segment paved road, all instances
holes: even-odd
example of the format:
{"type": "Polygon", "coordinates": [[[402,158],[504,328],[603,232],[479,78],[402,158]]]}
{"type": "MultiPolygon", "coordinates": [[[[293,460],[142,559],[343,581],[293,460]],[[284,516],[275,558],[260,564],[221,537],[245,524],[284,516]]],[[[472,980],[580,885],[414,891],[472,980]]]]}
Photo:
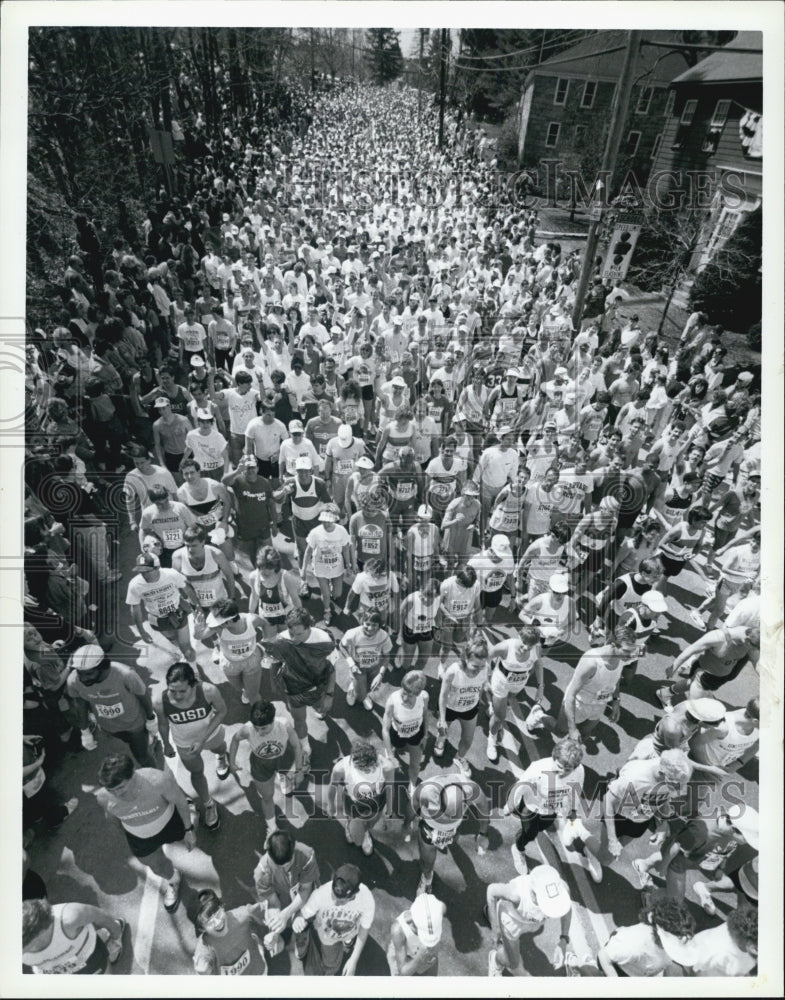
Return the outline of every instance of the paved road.
{"type": "MultiPolygon", "coordinates": [[[[93,798],[97,767],[105,752],[122,746],[101,735],[97,752],[74,755],[54,779],[63,794],[80,796],[80,807],[54,835],[39,834],[30,851],[33,865],[47,883],[51,899],[93,902],[128,920],[133,949],[127,946],[115,969],[117,973],[190,974],[194,932],[187,912],[193,910],[195,894],[184,891],[182,907],[172,916],[163,909],[158,882],[131,859],[121,829],[107,820],[93,798]]],[[[346,705],[347,668],[340,664],[333,719],[325,722],[308,713],[314,779],[292,799],[290,822],[298,837],[316,848],[324,880],[342,861],[357,861],[377,900],[376,919],[358,971],[370,975],[388,975],[385,957],[390,923],[413,899],[419,876],[415,843],[403,843],[400,819],[375,828],[376,851],[370,859],[345,842],[342,825],[319,812],[333,762],[354,735],[380,737],[382,707],[389,687],[377,693],[374,712],[346,705]]],[[[448,906],[440,962],[441,974],[486,976],[491,933],[482,916],[486,884],[515,877],[509,848],[518,832],[517,819],[499,817],[492,822],[490,851],[482,858],[474,852],[475,821],[467,820],[451,853],[438,858],[433,890],[448,906]]],[[[251,901],[252,872],[265,834],[260,805],[245,772],[222,783],[215,778],[213,759],[207,759],[208,777],[220,807],[221,828],[213,833],[199,828],[198,844],[211,856],[215,872],[193,871],[188,882],[197,888],[217,883],[228,907],[251,901]]],[[[617,768],[637,740],[652,730],[658,711],[654,691],[664,670],[684,644],[698,636],[682,608],[670,600],[674,612],[665,634],[651,642],[651,655],[640,665],[633,690],[622,695],[620,724],[600,726],[596,754],[585,757],[588,793],[617,768]]],[[[541,858],[561,865],[575,902],[572,937],[577,953],[594,952],[615,926],[635,922],[641,899],[629,848],[617,862],[605,854],[603,883],[595,885],[583,870],[559,863],[552,845],[540,837],[541,858]]],[[[501,798],[531,760],[551,753],[551,736],[533,740],[520,733],[519,720],[510,719],[498,764],[490,765],[485,755],[487,716],[484,712],[469,757],[475,778],[483,785],[497,783],[501,798]]],[[[150,685],[160,684],[171,658],[165,650],[137,643],[122,603],[126,584],[122,581],[117,596],[121,629],[111,657],[134,664],[150,685]]],[[[546,697],[556,711],[580,650],[563,645],[554,657],[545,658],[546,697]]],[[[211,661],[210,652],[197,645],[199,662],[206,676],[218,684],[229,707],[228,733],[247,718],[247,709],[211,661]]],[[[555,975],[548,962],[559,930],[555,926],[526,941],[526,969],[533,975],[555,975]]],[[[733,708],[744,703],[758,687],[754,670],[748,667],[720,693],[733,708]]],[[[674,596],[693,605],[701,582],[687,573],[674,596]]],[[[432,738],[424,759],[423,776],[443,770],[455,751],[449,745],[442,763],[432,760],[432,738]]],[[[299,963],[286,953],[272,961],[271,973],[300,972],[299,963]]],[[[757,769],[754,763],[746,770],[748,802],[757,806],[757,769]]],[[[121,566],[128,569],[136,552],[134,541],[126,535],[121,545],[121,566]]],[[[711,922],[688,893],[688,900],[701,927],[711,922]]],[[[178,761],[169,761],[186,792],[191,789],[178,761]]],[[[433,705],[438,686],[434,676],[428,680],[433,705]]],[[[501,615],[495,634],[509,633],[501,615]]],[[[318,619],[321,608],[313,601],[310,608],[318,619]]],[[[647,853],[648,844],[639,843],[637,853],[647,853]]]]}

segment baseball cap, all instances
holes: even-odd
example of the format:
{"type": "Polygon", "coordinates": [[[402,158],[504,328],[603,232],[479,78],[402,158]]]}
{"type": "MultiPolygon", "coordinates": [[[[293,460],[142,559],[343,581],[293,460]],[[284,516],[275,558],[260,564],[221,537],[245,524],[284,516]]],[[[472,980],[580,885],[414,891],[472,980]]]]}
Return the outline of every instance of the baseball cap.
{"type": "MultiPolygon", "coordinates": [[[[350,864],[345,864],[338,867],[334,873],[332,885],[335,890],[337,882],[341,882],[352,892],[356,892],[360,886],[360,872],[356,865],[350,864]]],[[[339,891],[335,894],[340,896],[339,891]]]]}
{"type": "Polygon", "coordinates": [[[312,471],[312,463],[311,458],[306,455],[299,455],[295,461],[295,471],[304,470],[312,471]]]}
{"type": "Polygon", "coordinates": [[[554,375],[559,375],[568,376],[568,370],[564,367],[557,367],[554,372],[554,375]]]}
{"type": "Polygon", "coordinates": [[[560,918],[570,910],[572,902],[567,885],[561,878],[555,868],[549,865],[539,865],[531,871],[529,878],[531,888],[536,898],[537,904],[546,917],[560,918]]]}
{"type": "Polygon", "coordinates": [[[417,519],[424,520],[430,520],[432,517],[432,510],[427,504],[423,504],[418,507],[417,513],[417,519]]]}
{"type": "Polygon", "coordinates": [[[517,378],[519,373],[517,368],[510,368],[505,371],[505,377],[509,376],[513,376],[517,378]]]}
{"type": "Polygon", "coordinates": [[[131,570],[131,574],[147,571],[153,569],[158,569],[161,563],[157,557],[149,553],[143,553],[138,556],[134,565],[131,570]]]}
{"type": "Polygon", "coordinates": [[[365,455],[362,455],[356,459],[355,464],[356,467],[362,469],[374,469],[374,463],[372,459],[365,455]]]}
{"type": "Polygon", "coordinates": [[[238,464],[239,467],[244,468],[257,467],[257,459],[252,455],[246,455],[241,458],[238,464]]]}
{"type": "Polygon", "coordinates": [[[719,701],[710,697],[703,697],[699,698],[688,698],[686,704],[691,715],[700,722],[711,723],[718,723],[724,719],[726,712],[725,706],[719,701]]]}
{"type": "Polygon", "coordinates": [[[397,386],[405,388],[406,386],[406,382],[402,376],[394,376],[391,381],[391,386],[397,386]]]}
{"type": "Polygon", "coordinates": [[[302,422],[299,420],[294,419],[289,422],[288,429],[290,433],[297,433],[295,432],[303,433],[304,429],[302,422]]]}
{"type": "Polygon", "coordinates": [[[661,592],[656,590],[651,590],[644,593],[641,598],[641,603],[645,605],[650,610],[655,613],[661,614],[666,612],[668,607],[667,602],[661,592]]]}
{"type": "Polygon", "coordinates": [[[321,511],[318,516],[318,520],[336,523],[341,518],[337,506],[334,504],[327,504],[321,511]]]}
{"type": "Polygon", "coordinates": [[[430,893],[423,893],[414,900],[410,909],[410,913],[417,929],[417,933],[420,940],[426,947],[433,947],[440,941],[442,934],[444,908],[442,902],[430,893]]]}
{"type": "Polygon", "coordinates": [[[502,437],[509,434],[513,433],[514,429],[511,425],[505,424],[500,427],[497,432],[499,437],[502,437]]]}
{"type": "Polygon", "coordinates": [[[494,553],[501,555],[506,555],[511,554],[510,540],[505,534],[497,534],[492,537],[490,546],[494,553]]]}
{"type": "Polygon", "coordinates": [[[213,413],[209,410],[200,408],[196,410],[196,416],[198,420],[212,421],[214,417],[213,413]]]}
{"type": "Polygon", "coordinates": [[[462,492],[465,494],[473,494],[478,495],[480,492],[480,488],[478,484],[472,480],[468,480],[464,485],[462,492]]]}
{"type": "Polygon", "coordinates": [[[157,397],[154,403],[154,408],[162,408],[171,404],[171,401],[166,397],[157,397]]]}
{"type": "Polygon", "coordinates": [[[193,355],[190,360],[190,365],[195,368],[200,368],[205,367],[205,363],[203,359],[198,355],[193,355]]]}
{"type": "Polygon", "coordinates": [[[561,573],[555,573],[550,576],[549,581],[549,588],[556,593],[567,593],[569,589],[569,583],[567,577],[561,573]]]}
{"type": "Polygon", "coordinates": [[[341,424],[338,429],[337,434],[339,444],[343,447],[348,447],[353,442],[353,435],[351,426],[347,424],[341,424]]]}
{"type": "Polygon", "coordinates": [[[616,513],[620,510],[620,503],[616,498],[609,496],[604,496],[600,502],[599,508],[606,511],[616,513]]]}
{"type": "Polygon", "coordinates": [[[82,672],[91,670],[98,666],[103,660],[106,654],[102,647],[96,643],[93,643],[82,646],[73,653],[70,661],[72,668],[78,672],[82,672]]]}
{"type": "Polygon", "coordinates": [[[743,384],[748,384],[752,382],[754,377],[752,373],[744,371],[740,373],[737,377],[737,381],[743,384]]]}
{"type": "Polygon", "coordinates": [[[396,326],[401,326],[403,322],[402,317],[398,316],[397,316],[393,318],[393,325],[396,326]]]}

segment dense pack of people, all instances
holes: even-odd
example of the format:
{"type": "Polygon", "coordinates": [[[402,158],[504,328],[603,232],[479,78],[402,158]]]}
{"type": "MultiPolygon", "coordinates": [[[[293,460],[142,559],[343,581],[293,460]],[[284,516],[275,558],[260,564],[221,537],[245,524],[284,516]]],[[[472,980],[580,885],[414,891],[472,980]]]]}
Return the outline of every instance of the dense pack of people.
{"type": "Polygon", "coordinates": [[[593,275],[583,320],[572,323],[581,256],[539,237],[538,212],[515,206],[479,131],[447,111],[444,148],[436,148],[437,112],[410,90],[338,82],[316,96],[291,83],[284,113],[227,121],[213,136],[198,117],[176,196],[164,192],[142,221],[123,213],[110,249],[84,216],[52,310],[58,319],[29,333],[26,370],[27,442],[25,492],[23,961],[35,973],[105,973],[132,944],[123,920],[98,907],[49,896],[35,868],[37,846],[82,806],[57,794],[58,774],[89,753],[100,807],[125,835],[117,844],[162,881],[164,909],[178,910],[187,869],[202,871],[190,945],[197,974],[358,975],[372,928],[394,976],[437,975],[445,927],[470,917],[439,896],[440,859],[462,835],[478,857],[495,853],[498,880],[487,884],[478,974],[525,975],[533,935],[554,919],[560,934],[550,964],[571,975],[747,975],[757,964],[758,816],[750,799],[724,800],[723,783],[757,755],[760,570],[760,399],[752,373],[727,375],[721,329],[694,312],[674,351],[640,323],[623,290],[593,275]],[[577,868],[598,885],[633,843],[631,897],[643,891],[638,924],[618,927],[589,955],[573,943],[577,868]],[[259,853],[250,905],[224,906],[210,855],[219,833],[227,778],[252,791],[259,837],[232,845],[238,857],[259,853]],[[420,874],[404,911],[381,927],[366,866],[382,836],[387,851],[414,845],[420,874]],[[584,764],[599,745],[614,745],[615,766],[599,798],[588,794],[584,764]],[[320,855],[321,828],[337,820],[346,828],[345,861],[328,872],[320,855]],[[292,823],[292,802],[306,788],[320,805],[303,825],[292,823]],[[743,673],[749,690],[742,702],[727,702],[727,686],[743,673]],[[519,820],[508,854],[492,828],[519,820]],[[645,669],[659,649],[670,665],[652,682],[645,669]],[[656,717],[651,732],[641,732],[639,701],[656,717]],[[535,845],[547,845],[553,863],[539,863],[535,845]]]}

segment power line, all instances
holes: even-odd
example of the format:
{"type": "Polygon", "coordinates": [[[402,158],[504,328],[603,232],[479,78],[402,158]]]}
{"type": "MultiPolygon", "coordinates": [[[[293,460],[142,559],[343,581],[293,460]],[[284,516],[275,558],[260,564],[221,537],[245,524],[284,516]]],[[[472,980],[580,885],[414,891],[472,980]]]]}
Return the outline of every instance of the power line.
{"type": "Polygon", "coordinates": [[[498,59],[504,59],[527,54],[536,51],[542,51],[562,45],[570,45],[575,44],[583,39],[600,33],[596,31],[585,31],[576,29],[559,38],[545,43],[541,46],[539,43],[513,52],[500,53],[492,55],[481,55],[476,56],[463,54],[459,57],[463,60],[484,61],[498,59]]]}

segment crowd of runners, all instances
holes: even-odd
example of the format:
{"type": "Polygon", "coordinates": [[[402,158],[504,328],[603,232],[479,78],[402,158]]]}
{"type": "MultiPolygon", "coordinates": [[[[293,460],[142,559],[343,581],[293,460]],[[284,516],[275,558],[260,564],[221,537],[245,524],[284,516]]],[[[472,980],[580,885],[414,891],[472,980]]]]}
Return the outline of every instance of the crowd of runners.
{"type": "Polygon", "coordinates": [[[292,85],[286,115],[267,110],[200,139],[178,178],[179,198],[163,192],[138,227],[121,205],[120,235],[108,249],[84,216],[55,302],[58,321],[29,334],[25,514],[23,961],[35,973],[105,973],[134,942],[123,920],[100,908],[49,894],[35,868],[38,845],[83,805],[57,795],[57,777],[77,753],[90,755],[99,807],[124,831],[128,854],[161,879],[162,905],[172,914],[181,903],[184,861],[210,872],[227,780],[256,788],[258,839],[232,845],[238,856],[258,851],[254,903],[230,909],[216,890],[194,882],[192,965],[198,974],[274,974],[284,952],[295,975],[355,975],[372,926],[393,975],[437,975],[443,929],[464,916],[439,898],[439,869],[459,832],[481,858],[501,816],[519,817],[519,835],[497,858],[498,880],[488,884],[478,972],[524,975],[533,934],[554,920],[560,932],[551,965],[573,975],[747,975],[757,964],[758,815],[735,774],[758,754],[757,674],[749,668],[747,697],[730,704],[725,687],[760,656],[760,400],[752,373],[726,375],[721,330],[695,312],[673,352],[624,305],[625,293],[593,276],[582,323],[571,322],[581,256],[539,236],[538,213],[510,202],[482,133],[448,111],[443,151],[436,146],[437,112],[409,90],[338,83],[314,96],[292,85]],[[598,884],[631,841],[646,848],[634,865],[639,922],[617,928],[596,954],[577,954],[571,934],[577,868],[598,884]],[[365,872],[380,821],[418,851],[420,879],[404,912],[380,929],[365,872]],[[599,797],[584,795],[584,763],[611,730],[621,734],[614,770],[599,797]],[[345,861],[329,872],[320,860],[319,828],[337,820],[345,826],[345,861]],[[632,741],[620,725],[620,711],[634,697],[651,705],[653,731],[632,741]],[[663,642],[674,651],[656,685],[642,681],[639,668],[663,642]],[[309,786],[318,807],[302,828],[290,824],[291,802],[309,786]],[[341,722],[325,730],[332,771],[316,773],[311,756],[323,720],[341,722]],[[546,697],[546,663],[571,667],[558,698],[546,697]],[[133,659],[146,650],[165,664],[152,675],[133,659]],[[537,864],[537,841],[555,845],[555,864],[537,864]],[[713,918],[697,930],[694,902],[713,918]],[[137,650],[117,637],[132,626],[137,650]]]}

